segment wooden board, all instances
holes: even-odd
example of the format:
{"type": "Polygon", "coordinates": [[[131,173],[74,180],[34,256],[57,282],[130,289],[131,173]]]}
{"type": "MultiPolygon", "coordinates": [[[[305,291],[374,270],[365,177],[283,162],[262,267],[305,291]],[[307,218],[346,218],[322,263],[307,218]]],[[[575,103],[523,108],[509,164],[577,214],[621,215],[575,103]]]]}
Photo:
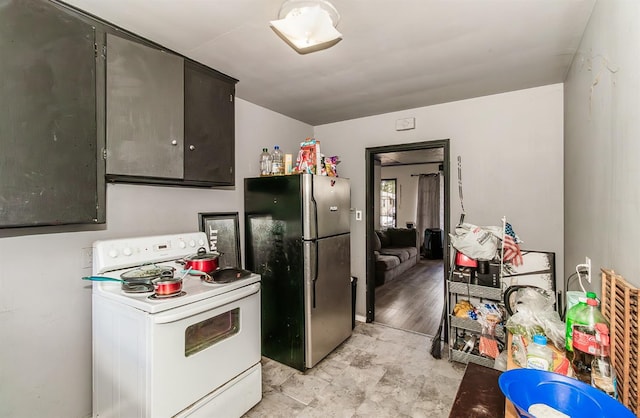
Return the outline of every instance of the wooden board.
{"type": "Polygon", "coordinates": [[[501,372],[492,368],[486,367],[472,363],[468,363],[465,372],[455,398],[449,417],[454,418],[464,417],[467,418],[482,418],[487,417],[502,418],[502,407],[505,398],[498,386],[498,379],[501,372]]]}
{"type": "Polygon", "coordinates": [[[640,339],[637,326],[640,294],[640,290],[627,282],[612,270],[602,269],[602,294],[601,311],[610,324],[611,360],[617,375],[617,382],[618,400],[636,414],[640,413],[640,366],[638,360],[638,355],[640,351],[640,339]]]}

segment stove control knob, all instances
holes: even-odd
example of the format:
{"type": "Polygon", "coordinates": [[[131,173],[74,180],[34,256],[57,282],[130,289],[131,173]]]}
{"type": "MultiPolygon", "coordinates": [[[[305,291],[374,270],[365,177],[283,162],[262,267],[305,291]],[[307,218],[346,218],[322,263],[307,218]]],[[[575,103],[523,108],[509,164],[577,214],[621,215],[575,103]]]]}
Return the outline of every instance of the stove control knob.
{"type": "Polygon", "coordinates": [[[186,248],[186,243],[184,241],[180,240],[178,244],[179,247],[183,249],[186,248]]]}
{"type": "Polygon", "coordinates": [[[132,249],[128,247],[125,247],[123,250],[123,254],[126,256],[131,256],[132,254],[132,249]]]}
{"type": "Polygon", "coordinates": [[[115,249],[110,249],[108,253],[109,257],[114,258],[116,258],[118,255],[118,251],[115,249]]]}
{"type": "Polygon", "coordinates": [[[190,240],[189,244],[190,246],[191,247],[195,247],[196,244],[194,240],[190,240]]]}

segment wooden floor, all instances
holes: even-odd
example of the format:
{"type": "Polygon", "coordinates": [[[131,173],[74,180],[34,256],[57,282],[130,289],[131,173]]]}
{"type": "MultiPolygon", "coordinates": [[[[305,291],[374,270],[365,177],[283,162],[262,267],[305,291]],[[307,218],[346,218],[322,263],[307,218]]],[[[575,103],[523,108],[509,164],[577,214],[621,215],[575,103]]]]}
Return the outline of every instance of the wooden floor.
{"type": "Polygon", "coordinates": [[[444,301],[444,279],[443,260],[420,260],[418,264],[400,276],[376,288],[375,299],[375,322],[400,329],[412,331],[432,336],[436,334],[441,318],[444,301]]]}

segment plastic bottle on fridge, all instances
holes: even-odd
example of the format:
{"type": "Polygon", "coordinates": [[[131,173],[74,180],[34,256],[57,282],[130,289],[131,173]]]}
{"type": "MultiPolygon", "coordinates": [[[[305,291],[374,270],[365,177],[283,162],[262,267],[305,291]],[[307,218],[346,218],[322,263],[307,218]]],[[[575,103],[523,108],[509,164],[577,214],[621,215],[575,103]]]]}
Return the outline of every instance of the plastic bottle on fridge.
{"type": "Polygon", "coordinates": [[[599,323],[595,325],[596,331],[596,339],[600,346],[599,355],[593,359],[591,369],[591,385],[601,390],[614,398],[617,398],[617,387],[616,374],[610,359],[610,345],[609,330],[605,323],[599,323]]]}
{"type": "Polygon", "coordinates": [[[271,174],[276,175],[284,175],[284,158],[283,154],[278,145],[275,145],[274,150],[271,155],[271,174]]]}
{"type": "Polygon", "coordinates": [[[588,307],[586,302],[588,298],[596,299],[596,294],[592,292],[587,292],[586,297],[580,297],[578,304],[574,305],[567,311],[566,318],[566,333],[565,348],[567,352],[572,352],[573,350],[572,340],[573,326],[576,322],[576,318],[580,316],[582,311],[588,307]]]}
{"type": "Polygon", "coordinates": [[[267,176],[271,175],[271,154],[269,153],[267,148],[263,148],[259,158],[260,166],[260,176],[267,176]]]}
{"type": "Polygon", "coordinates": [[[596,324],[604,324],[608,330],[609,324],[598,308],[598,302],[592,297],[587,300],[587,307],[576,317],[576,321],[573,326],[572,340],[573,351],[570,355],[572,367],[576,378],[588,384],[591,384],[591,369],[593,360],[599,355],[600,350],[600,346],[596,338],[596,324]]]}
{"type": "Polygon", "coordinates": [[[533,336],[532,343],[527,348],[527,363],[526,367],[530,369],[544,370],[547,371],[553,371],[553,352],[547,345],[547,340],[546,336],[539,334],[533,336]]]}

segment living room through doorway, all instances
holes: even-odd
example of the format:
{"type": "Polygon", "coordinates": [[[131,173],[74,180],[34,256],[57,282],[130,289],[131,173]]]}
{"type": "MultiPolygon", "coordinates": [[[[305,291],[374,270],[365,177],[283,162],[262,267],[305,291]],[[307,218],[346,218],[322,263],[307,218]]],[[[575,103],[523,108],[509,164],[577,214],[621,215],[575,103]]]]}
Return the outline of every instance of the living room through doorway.
{"type": "Polygon", "coordinates": [[[435,335],[441,321],[444,303],[444,281],[448,269],[444,262],[448,256],[444,238],[448,230],[449,189],[448,184],[448,140],[440,140],[367,149],[367,168],[368,172],[367,193],[368,207],[371,213],[367,212],[367,321],[428,335],[435,335]],[[428,205],[435,193],[435,205],[428,205]]]}

